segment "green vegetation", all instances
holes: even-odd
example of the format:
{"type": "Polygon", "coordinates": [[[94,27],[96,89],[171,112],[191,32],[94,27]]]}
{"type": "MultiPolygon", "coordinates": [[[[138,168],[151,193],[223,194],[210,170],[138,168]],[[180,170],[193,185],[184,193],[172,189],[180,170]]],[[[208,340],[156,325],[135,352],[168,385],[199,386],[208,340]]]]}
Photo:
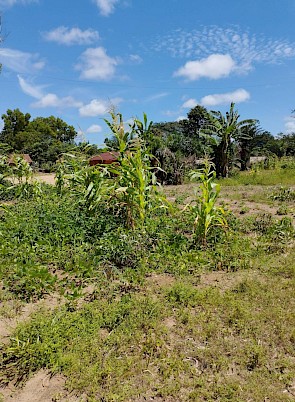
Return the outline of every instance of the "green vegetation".
{"type": "Polygon", "coordinates": [[[29,302],[35,312],[19,323],[0,347],[1,386],[22,385],[40,369],[45,368],[52,373],[62,373],[66,378],[66,389],[85,401],[135,401],[152,399],[160,401],[262,401],[267,399],[282,402],[294,401],[294,348],[295,344],[294,291],[295,280],[294,213],[291,197],[294,184],[294,162],[289,158],[268,169],[237,173],[235,177],[216,181],[216,174],[210,161],[190,175],[200,183],[162,189],[156,182],[157,167],[144,138],[149,138],[151,125],[135,121],[129,133],[125,132],[122,116],[113,114],[110,126],[121,155],[114,165],[89,167],[85,154],[77,152],[64,154],[59,163],[55,186],[39,184],[40,192],[28,191],[24,184],[33,186],[30,169],[24,161],[11,167],[1,163],[2,185],[2,201],[0,213],[1,318],[16,317],[29,302]],[[259,204],[250,200],[257,183],[263,182],[269,172],[274,187],[259,187],[259,204]],[[242,194],[243,205],[234,210],[235,193],[242,194]],[[13,168],[17,179],[10,191],[13,168]],[[44,307],[38,307],[38,300],[44,300],[44,307]],[[276,215],[280,207],[285,216],[276,215]],[[141,134],[132,138],[131,131],[141,134]],[[278,187],[281,181],[289,187],[278,187]],[[261,205],[268,210],[256,210],[261,205]],[[56,307],[49,308],[53,299],[56,307]],[[251,178],[246,186],[245,177],[251,178]]]}
{"type": "Polygon", "coordinates": [[[196,204],[191,209],[196,218],[195,219],[195,234],[197,243],[201,243],[205,248],[207,245],[207,239],[209,231],[216,226],[227,227],[227,223],[225,217],[225,212],[222,207],[218,207],[215,205],[220,192],[220,185],[215,182],[216,174],[214,170],[214,165],[207,160],[204,160],[204,167],[198,171],[191,172],[191,179],[199,179],[201,183],[200,185],[201,195],[197,197],[196,204]]]}
{"type": "Polygon", "coordinates": [[[233,103],[224,115],[219,111],[210,111],[199,105],[191,109],[183,120],[171,122],[148,123],[147,116],[143,114],[143,123],[136,117],[127,132],[122,125],[122,115],[112,112],[112,122],[105,121],[111,132],[105,134],[109,136],[105,141],[105,147],[101,148],[85,143],[82,137],[78,145],[78,134],[74,127],[69,125],[61,119],[53,116],[45,117],[37,117],[32,120],[29,113],[24,113],[17,109],[8,109],[6,113],[2,115],[3,128],[0,134],[0,154],[30,154],[33,161],[34,168],[47,172],[56,171],[58,159],[65,153],[81,153],[86,158],[108,150],[122,152],[122,147],[132,147],[139,139],[144,142],[144,152],[153,156],[151,165],[158,168],[156,172],[157,180],[162,184],[182,184],[187,178],[190,170],[200,166],[205,155],[209,155],[214,162],[217,176],[227,177],[237,169],[245,172],[251,168],[251,157],[261,156],[263,160],[256,165],[257,168],[271,168],[281,157],[294,157],[295,141],[295,133],[273,135],[260,127],[257,119],[240,120],[240,116],[233,103]],[[119,138],[114,134],[122,129],[125,137],[119,138]]]}

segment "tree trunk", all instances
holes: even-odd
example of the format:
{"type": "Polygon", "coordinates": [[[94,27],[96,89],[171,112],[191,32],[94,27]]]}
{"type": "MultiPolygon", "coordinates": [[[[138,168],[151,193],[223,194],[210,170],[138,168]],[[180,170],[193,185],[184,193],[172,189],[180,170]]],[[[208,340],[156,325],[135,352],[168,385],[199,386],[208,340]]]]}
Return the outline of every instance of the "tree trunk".
{"type": "Polygon", "coordinates": [[[229,154],[228,156],[229,145],[227,141],[223,140],[222,140],[216,149],[214,161],[216,169],[216,173],[217,177],[228,177],[229,169],[229,154]]]}

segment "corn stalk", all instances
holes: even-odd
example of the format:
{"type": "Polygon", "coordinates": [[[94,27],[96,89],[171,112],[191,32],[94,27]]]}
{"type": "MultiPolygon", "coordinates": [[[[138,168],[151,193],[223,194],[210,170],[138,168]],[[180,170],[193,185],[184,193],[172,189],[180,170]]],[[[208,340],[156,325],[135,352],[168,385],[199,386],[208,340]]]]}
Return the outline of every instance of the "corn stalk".
{"type": "Polygon", "coordinates": [[[148,211],[155,208],[161,208],[169,206],[167,200],[157,190],[157,182],[153,167],[150,166],[151,155],[147,154],[144,150],[144,141],[137,135],[149,127],[145,114],[143,124],[136,118],[130,128],[131,132],[125,132],[123,120],[120,114],[116,115],[112,114],[112,122],[107,122],[111,128],[117,143],[120,155],[117,165],[107,167],[110,173],[115,176],[116,185],[115,194],[117,206],[125,212],[127,226],[133,228],[138,224],[143,225],[148,211]]]}
{"type": "Polygon", "coordinates": [[[215,205],[220,192],[220,185],[214,181],[216,177],[216,173],[214,169],[214,164],[207,159],[204,161],[204,167],[196,171],[191,172],[190,176],[191,180],[197,179],[200,183],[199,189],[201,190],[201,195],[197,195],[196,204],[190,207],[195,216],[194,225],[194,233],[196,241],[200,243],[203,247],[207,247],[207,240],[209,232],[216,226],[227,227],[227,222],[225,216],[225,212],[223,208],[215,205]]]}

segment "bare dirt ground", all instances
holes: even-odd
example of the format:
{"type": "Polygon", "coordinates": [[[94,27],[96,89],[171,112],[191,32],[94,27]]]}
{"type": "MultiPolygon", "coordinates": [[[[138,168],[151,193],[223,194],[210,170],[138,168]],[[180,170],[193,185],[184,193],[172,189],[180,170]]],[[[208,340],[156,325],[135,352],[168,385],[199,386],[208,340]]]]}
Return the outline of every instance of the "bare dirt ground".
{"type": "Polygon", "coordinates": [[[34,176],[38,181],[47,183],[48,184],[54,185],[55,183],[55,174],[53,173],[44,173],[42,174],[38,173],[34,176]]]}
{"type": "MultiPolygon", "coordinates": [[[[65,380],[62,376],[58,375],[52,377],[49,372],[45,370],[41,370],[33,376],[25,385],[22,389],[17,389],[12,385],[9,386],[2,390],[2,394],[5,402],[43,402],[62,401],[62,395],[64,394],[64,390],[65,380]]],[[[64,398],[63,401],[67,401],[64,398]]]]}

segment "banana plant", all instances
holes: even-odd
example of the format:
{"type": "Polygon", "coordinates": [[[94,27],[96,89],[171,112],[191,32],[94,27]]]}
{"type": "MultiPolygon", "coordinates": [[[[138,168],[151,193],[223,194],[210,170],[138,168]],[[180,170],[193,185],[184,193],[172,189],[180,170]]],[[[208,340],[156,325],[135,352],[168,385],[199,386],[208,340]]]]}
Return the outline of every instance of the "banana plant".
{"type": "Polygon", "coordinates": [[[235,105],[232,101],[230,109],[225,116],[219,111],[211,111],[208,115],[209,123],[202,129],[201,133],[210,137],[211,141],[214,145],[215,151],[215,163],[217,172],[217,176],[227,177],[229,172],[230,162],[230,157],[232,149],[232,142],[237,141],[250,139],[246,133],[246,129],[256,125],[258,120],[251,119],[243,120],[239,120],[240,116],[237,110],[234,109],[235,105]]]}

